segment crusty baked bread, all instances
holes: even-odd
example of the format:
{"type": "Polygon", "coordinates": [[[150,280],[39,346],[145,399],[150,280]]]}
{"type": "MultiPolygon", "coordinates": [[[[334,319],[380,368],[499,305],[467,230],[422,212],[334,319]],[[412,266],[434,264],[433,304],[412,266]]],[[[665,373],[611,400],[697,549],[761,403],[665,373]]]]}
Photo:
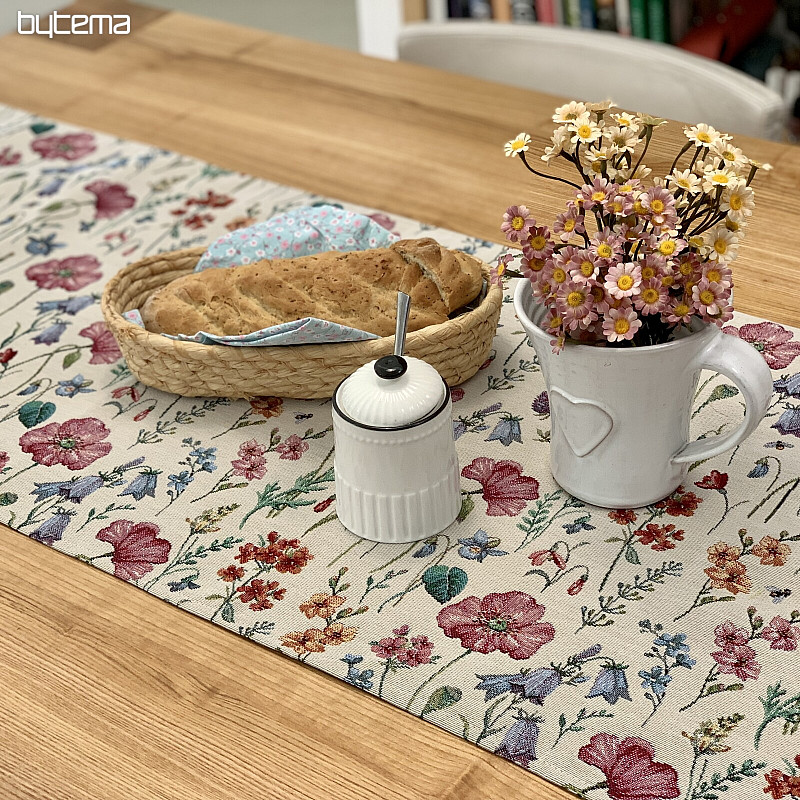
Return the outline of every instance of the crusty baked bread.
{"type": "Polygon", "coordinates": [[[450,313],[471,301],[479,294],[482,283],[480,261],[463,253],[446,249],[430,238],[416,240],[401,240],[386,248],[347,252],[336,251],[288,259],[264,260],[251,265],[227,268],[213,268],[183,276],[156,290],[140,309],[146,329],[159,333],[192,335],[199,331],[222,335],[241,335],[285,322],[310,316],[328,320],[384,336],[394,334],[398,290],[411,296],[409,331],[445,321],[450,313]]]}

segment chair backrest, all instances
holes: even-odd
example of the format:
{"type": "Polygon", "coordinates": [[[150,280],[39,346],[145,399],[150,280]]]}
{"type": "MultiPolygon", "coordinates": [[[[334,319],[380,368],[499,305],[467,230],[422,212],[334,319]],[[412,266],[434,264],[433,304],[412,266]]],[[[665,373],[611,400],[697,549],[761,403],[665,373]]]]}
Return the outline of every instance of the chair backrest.
{"type": "Polygon", "coordinates": [[[397,43],[400,59],[516,86],[587,101],[611,100],[626,109],[693,123],[705,122],[723,131],[771,139],[781,139],[786,116],[782,97],[763,83],[731,67],[667,45],[606,32],[540,24],[513,24],[467,20],[441,23],[419,23],[403,27],[397,43]]]}

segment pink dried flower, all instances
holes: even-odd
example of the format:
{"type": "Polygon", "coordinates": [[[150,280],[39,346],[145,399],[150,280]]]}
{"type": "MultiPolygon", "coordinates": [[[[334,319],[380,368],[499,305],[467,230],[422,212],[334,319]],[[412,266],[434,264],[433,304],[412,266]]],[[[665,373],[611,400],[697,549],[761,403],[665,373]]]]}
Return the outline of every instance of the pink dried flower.
{"type": "Polygon", "coordinates": [[[611,342],[627,340],[631,340],[642,324],[636,313],[632,308],[610,309],[603,322],[603,335],[611,342]]]}
{"type": "Polygon", "coordinates": [[[523,205],[511,205],[504,214],[501,230],[506,236],[509,241],[522,242],[527,238],[529,232],[536,224],[535,219],[531,216],[528,208],[523,205]]]}
{"type": "Polygon", "coordinates": [[[668,293],[659,278],[651,278],[640,285],[640,293],[633,300],[635,307],[644,315],[657,314],[662,312],[666,307],[668,300],[668,293]]]}
{"type": "Polygon", "coordinates": [[[576,249],[569,260],[566,264],[571,279],[576,282],[587,284],[598,277],[600,270],[600,264],[596,262],[596,256],[590,249],[576,249]]]}
{"type": "Polygon", "coordinates": [[[536,258],[541,259],[546,259],[553,253],[554,245],[550,238],[549,229],[545,226],[531,228],[528,236],[523,242],[523,252],[528,259],[536,258]]]}
{"type": "Polygon", "coordinates": [[[706,320],[715,315],[720,314],[727,304],[727,301],[730,296],[730,289],[719,284],[710,282],[704,278],[692,287],[692,293],[693,305],[702,316],[706,320]]]}
{"type": "Polygon", "coordinates": [[[641,281],[641,268],[637,263],[629,262],[625,262],[610,267],[605,278],[605,290],[613,297],[619,299],[632,296],[639,293],[641,281]]]}
{"type": "Polygon", "coordinates": [[[583,206],[585,210],[590,210],[596,206],[598,206],[604,209],[611,197],[615,192],[614,186],[607,179],[600,177],[595,177],[591,184],[585,184],[582,188],[577,196],[579,200],[583,200],[583,206]]]}
{"type": "Polygon", "coordinates": [[[562,213],[557,216],[553,226],[553,233],[558,235],[562,242],[567,242],[575,234],[581,235],[585,232],[584,217],[583,213],[579,210],[576,204],[570,201],[567,212],[562,213]]]}

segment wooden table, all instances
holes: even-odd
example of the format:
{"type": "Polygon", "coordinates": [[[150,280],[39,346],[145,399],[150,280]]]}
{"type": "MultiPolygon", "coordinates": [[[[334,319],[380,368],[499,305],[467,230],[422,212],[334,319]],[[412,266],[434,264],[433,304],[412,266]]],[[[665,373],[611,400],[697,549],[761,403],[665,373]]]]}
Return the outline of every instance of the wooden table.
{"type": "MultiPolygon", "coordinates": [[[[0,783],[4,800],[139,800],[199,798],[423,798],[492,800],[505,797],[563,800],[568,794],[484,751],[353,688],[187,614],[101,572],[0,526],[0,783]]],[[[543,219],[552,218],[566,198],[556,182],[528,180],[519,161],[503,158],[502,143],[524,129],[542,143],[549,135],[555,98],[410,65],[379,61],[341,50],[176,13],[163,14],[117,1],[83,0],[81,11],[133,14],[132,35],[87,41],[89,37],[8,36],[0,40],[0,101],[48,116],[182,152],[237,170],[501,242],[497,224],[508,203],[525,202],[543,219]]],[[[758,208],[736,266],[738,309],[800,326],[800,307],[793,282],[800,280],[800,252],[790,238],[797,230],[796,191],[800,181],[800,148],[736,137],[747,154],[777,167],[757,188],[758,208]]],[[[673,124],[655,151],[662,164],[682,139],[681,129],[673,124]]]]}

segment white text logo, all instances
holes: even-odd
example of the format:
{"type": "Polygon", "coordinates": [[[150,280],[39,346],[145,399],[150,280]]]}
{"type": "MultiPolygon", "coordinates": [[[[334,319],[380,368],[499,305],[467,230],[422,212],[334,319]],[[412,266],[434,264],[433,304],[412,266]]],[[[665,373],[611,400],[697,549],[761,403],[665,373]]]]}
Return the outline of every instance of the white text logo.
{"type": "Polygon", "coordinates": [[[74,15],[54,12],[42,19],[39,14],[24,14],[18,10],[18,33],[26,35],[34,34],[45,35],[51,38],[55,35],[91,35],[95,33],[101,34],[106,33],[120,35],[126,35],[130,33],[130,16],[101,14],[94,15],[78,14],[74,15]]]}

